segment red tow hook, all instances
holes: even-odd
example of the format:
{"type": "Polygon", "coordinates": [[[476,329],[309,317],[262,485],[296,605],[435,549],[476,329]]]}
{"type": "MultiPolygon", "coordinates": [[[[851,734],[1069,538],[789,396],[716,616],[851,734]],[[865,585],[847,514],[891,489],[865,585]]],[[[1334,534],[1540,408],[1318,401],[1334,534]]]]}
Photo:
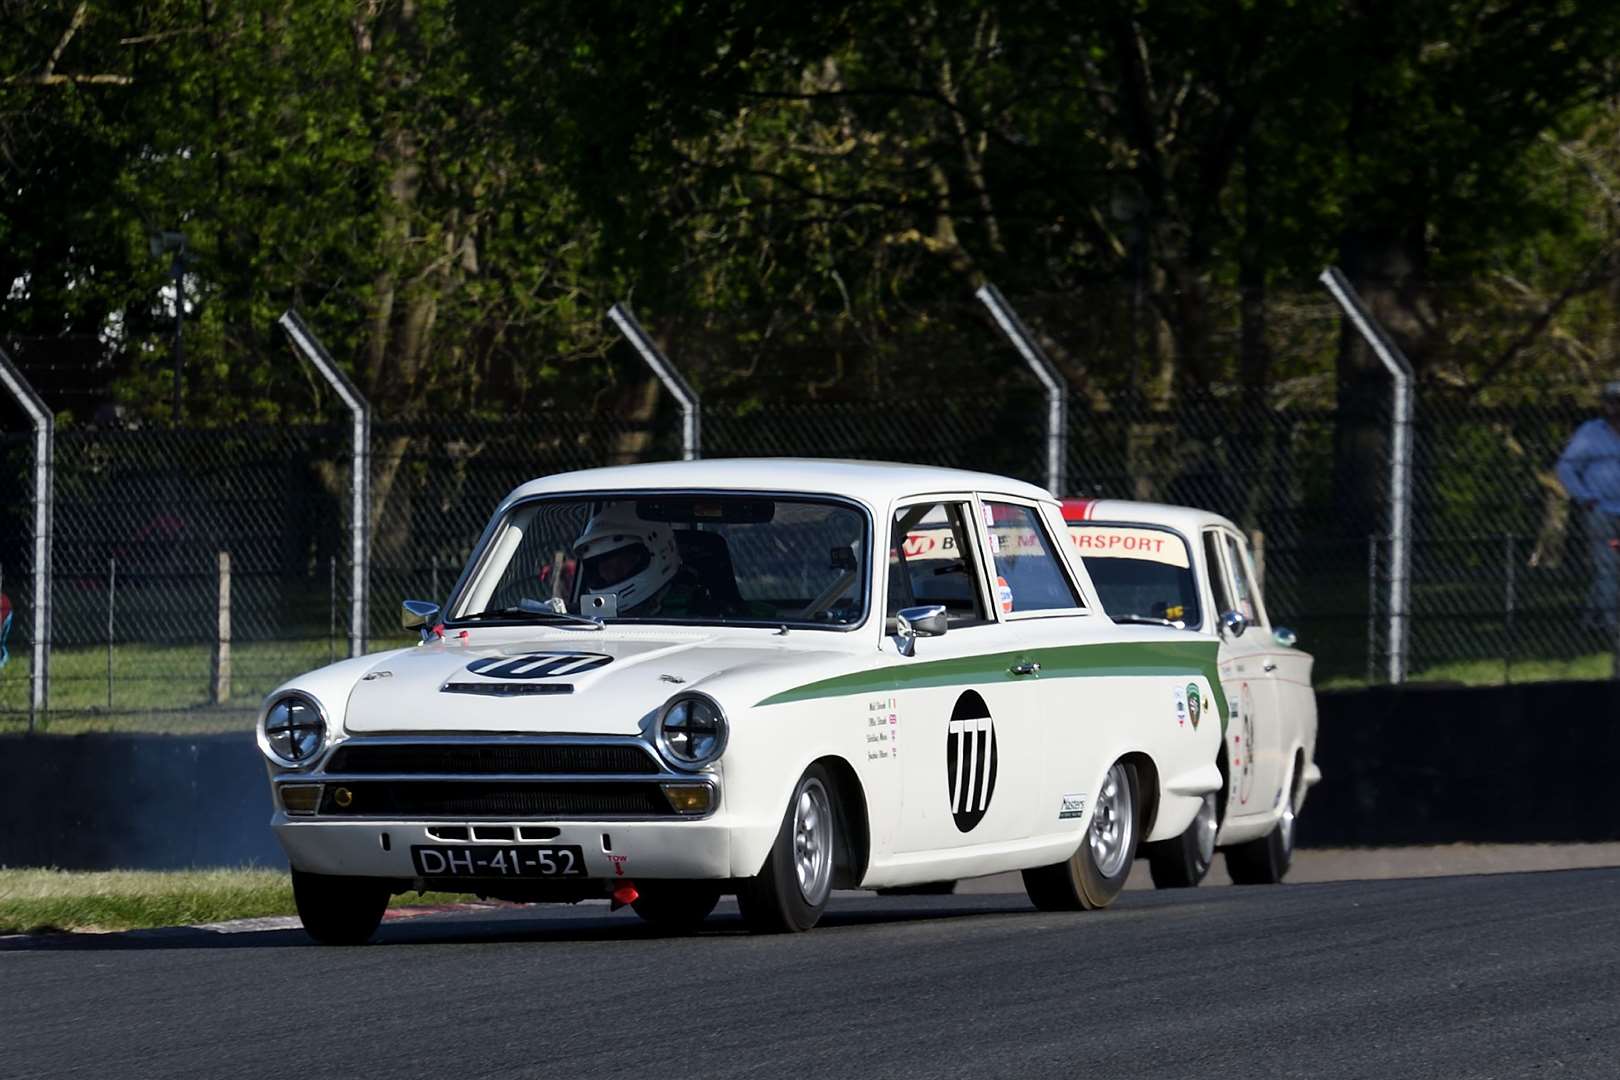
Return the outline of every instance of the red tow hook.
{"type": "Polygon", "coordinates": [[[624,881],[614,888],[611,895],[610,911],[616,911],[635,902],[640,894],[632,882],[624,881]]]}

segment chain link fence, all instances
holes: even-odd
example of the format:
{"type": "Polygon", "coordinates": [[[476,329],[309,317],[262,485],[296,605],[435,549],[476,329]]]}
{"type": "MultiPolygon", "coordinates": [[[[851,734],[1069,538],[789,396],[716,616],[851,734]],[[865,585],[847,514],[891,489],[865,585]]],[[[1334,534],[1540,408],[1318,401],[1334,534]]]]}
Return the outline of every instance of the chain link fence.
{"type": "MultiPolygon", "coordinates": [[[[194,429],[90,422],[62,424],[56,438],[51,672],[45,709],[32,709],[33,440],[21,415],[8,414],[0,445],[0,585],[14,612],[0,674],[0,730],[222,730],[250,725],[261,695],[285,678],[348,654],[351,544],[348,504],[351,426],[336,419],[292,426],[194,429]]],[[[1303,377],[1262,393],[1236,386],[1164,393],[1082,379],[1069,399],[1068,494],[1196,504],[1229,516],[1257,541],[1270,614],[1317,657],[1317,686],[1380,680],[1389,651],[1388,410],[1344,408],[1330,383],[1303,377]]],[[[1596,386],[1586,379],[1565,386],[1497,387],[1485,405],[1443,385],[1418,388],[1408,666],[1412,678],[1477,681],[1610,676],[1616,646],[1586,603],[1593,568],[1583,527],[1553,476],[1553,465],[1576,426],[1594,414],[1596,386]]],[[[402,597],[445,599],[497,501],[521,481],[574,468],[680,457],[680,419],[668,403],[634,419],[588,395],[523,417],[373,423],[369,647],[407,643],[396,618],[402,597]]],[[[1046,402],[1042,389],[993,330],[964,319],[980,362],[949,383],[930,375],[830,400],[718,393],[703,405],[703,456],[815,456],[907,461],[977,469],[1044,483],[1046,402]]],[[[1325,304],[1275,332],[1331,348],[1337,314],[1325,304]]],[[[1088,343],[1080,336],[1057,346],[1082,354],[1088,343]]]]}

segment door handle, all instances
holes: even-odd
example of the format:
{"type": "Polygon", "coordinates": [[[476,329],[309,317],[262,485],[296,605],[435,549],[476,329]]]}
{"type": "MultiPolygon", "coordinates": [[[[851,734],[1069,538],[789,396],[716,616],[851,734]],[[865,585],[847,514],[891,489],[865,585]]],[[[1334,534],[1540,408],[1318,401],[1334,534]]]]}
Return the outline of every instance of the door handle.
{"type": "Polygon", "coordinates": [[[1267,673],[1275,671],[1278,666],[1275,662],[1267,662],[1263,664],[1263,671],[1267,673]]]}
{"type": "Polygon", "coordinates": [[[1032,661],[1026,661],[1015,664],[1009,669],[1012,674],[1021,676],[1026,675],[1038,674],[1041,670],[1041,666],[1038,662],[1032,661]]]}

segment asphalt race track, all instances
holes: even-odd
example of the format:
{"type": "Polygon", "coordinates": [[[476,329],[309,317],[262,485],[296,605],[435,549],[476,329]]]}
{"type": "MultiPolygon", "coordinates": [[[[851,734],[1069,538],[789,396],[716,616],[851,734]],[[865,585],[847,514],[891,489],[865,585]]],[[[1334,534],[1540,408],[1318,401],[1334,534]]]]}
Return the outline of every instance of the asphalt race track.
{"type": "Polygon", "coordinates": [[[1127,894],[1107,913],[1037,914],[1021,896],[839,897],[821,928],[807,935],[761,939],[744,935],[728,902],[697,938],[653,938],[628,911],[610,916],[601,905],[435,916],[385,925],[378,944],[359,949],[316,949],[297,930],[222,935],[200,930],[9,939],[0,943],[0,1076],[124,1077],[691,1077],[1406,1077],[1620,1077],[1620,869],[1127,894]]]}

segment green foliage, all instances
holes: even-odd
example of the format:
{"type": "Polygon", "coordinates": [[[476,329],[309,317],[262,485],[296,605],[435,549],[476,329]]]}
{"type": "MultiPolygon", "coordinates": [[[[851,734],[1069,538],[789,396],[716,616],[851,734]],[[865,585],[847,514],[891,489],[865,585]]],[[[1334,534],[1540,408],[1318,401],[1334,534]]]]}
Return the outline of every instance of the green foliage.
{"type": "Polygon", "coordinates": [[[1012,296],[1062,298],[1047,324],[1076,383],[1163,395],[1238,378],[1256,385],[1328,368],[1334,349],[1274,356],[1248,322],[1283,317],[1299,284],[1341,257],[1359,281],[1398,277],[1392,322],[1426,370],[1467,382],[1568,359],[1558,335],[1578,337],[1592,368],[1613,362],[1613,333],[1589,340],[1614,307],[1615,46],[1620,43],[1620,10],[1595,0],[1347,5],[1339,0],[1062,4],[1052,0],[838,3],[789,7],[758,0],[347,3],[329,0],[0,4],[0,334],[101,339],[89,378],[135,413],[165,414],[172,334],[167,260],[147,251],[153,232],[184,231],[189,247],[187,416],[213,422],[301,418],[318,390],[269,327],[283,307],[298,306],[388,415],[542,408],[612,384],[602,310],[628,296],[712,399],[855,396],[976,376],[994,340],[970,300],[971,286],[992,279],[1012,296]],[[1432,284],[1464,277],[1473,287],[1431,296],[1432,284]]]}

